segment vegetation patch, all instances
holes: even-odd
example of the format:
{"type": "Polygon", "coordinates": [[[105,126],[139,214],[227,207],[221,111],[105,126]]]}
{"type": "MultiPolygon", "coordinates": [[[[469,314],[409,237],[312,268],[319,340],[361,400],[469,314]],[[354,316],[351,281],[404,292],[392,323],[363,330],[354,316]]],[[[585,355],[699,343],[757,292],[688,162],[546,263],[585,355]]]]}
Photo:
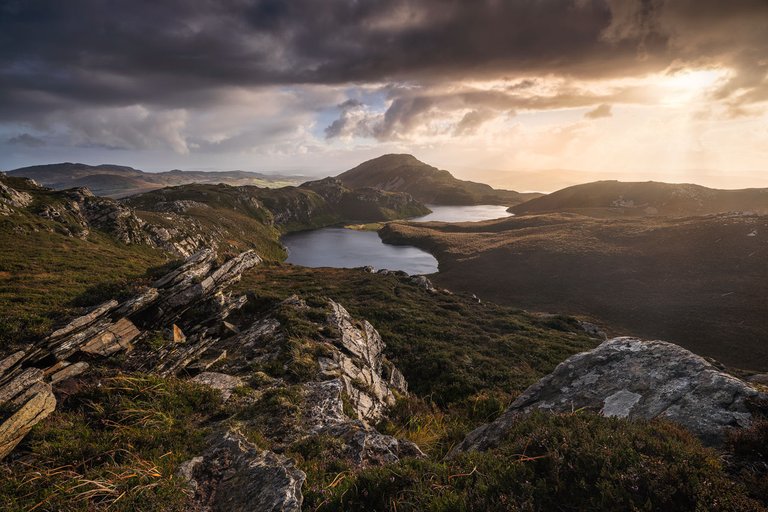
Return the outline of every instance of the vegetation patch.
{"type": "Polygon", "coordinates": [[[0,509],[11,511],[31,510],[64,511],[115,510],[122,511],[144,510],[183,511],[188,497],[185,483],[174,475],[179,464],[199,454],[203,448],[207,422],[220,412],[221,401],[217,391],[172,378],[166,379],[142,374],[121,374],[93,380],[80,391],[68,397],[51,416],[36,426],[17,452],[15,460],[7,460],[0,464],[0,509]]]}
{"type": "Polygon", "coordinates": [[[532,511],[536,510],[597,511],[629,510],[644,511],[735,511],[762,510],[762,506],[745,495],[744,487],[729,480],[716,452],[703,448],[694,437],[679,427],[665,422],[631,422],[588,414],[554,415],[539,413],[522,418],[501,447],[484,453],[468,453],[447,461],[421,460],[405,460],[395,465],[366,469],[346,478],[330,490],[323,503],[308,503],[309,510],[382,511],[532,511]]]}

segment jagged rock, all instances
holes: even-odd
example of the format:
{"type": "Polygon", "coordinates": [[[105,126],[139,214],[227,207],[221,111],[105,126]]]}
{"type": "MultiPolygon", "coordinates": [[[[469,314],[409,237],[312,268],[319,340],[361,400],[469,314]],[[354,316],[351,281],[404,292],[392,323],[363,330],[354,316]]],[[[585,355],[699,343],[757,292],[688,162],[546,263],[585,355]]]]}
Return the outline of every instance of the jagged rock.
{"type": "Polygon", "coordinates": [[[414,443],[387,435],[382,434],[362,421],[348,417],[344,411],[342,393],[346,392],[345,387],[340,378],[319,382],[312,382],[305,385],[305,402],[309,405],[303,416],[308,433],[330,435],[345,442],[346,454],[354,463],[360,465],[383,464],[396,462],[403,457],[423,457],[423,453],[414,443]]]}
{"type": "Polygon", "coordinates": [[[37,368],[27,368],[4,384],[0,388],[0,405],[1,405],[13,399],[18,395],[24,392],[34,384],[41,381],[44,376],[44,370],[37,368]]]}
{"type": "Polygon", "coordinates": [[[192,382],[204,385],[220,391],[223,399],[225,401],[230,397],[233,389],[244,385],[244,380],[238,377],[222,373],[212,372],[202,372],[190,380],[192,382]]]}
{"type": "Polygon", "coordinates": [[[122,318],[108,327],[99,334],[83,344],[80,348],[82,352],[104,356],[110,355],[120,351],[128,351],[132,349],[131,342],[141,334],[138,328],[129,320],[125,318],[122,318]]]}
{"type": "Polygon", "coordinates": [[[115,300],[110,300],[94,308],[88,313],[73,320],[65,326],[55,331],[48,336],[48,339],[53,339],[60,338],[91,324],[114,309],[120,304],[115,300]]]}
{"type": "Polygon", "coordinates": [[[78,376],[83,373],[88,369],[90,365],[85,362],[78,362],[67,366],[51,375],[51,384],[55,384],[61,381],[72,378],[78,376]]]}
{"type": "Polygon", "coordinates": [[[50,385],[46,384],[33,395],[14,413],[0,425],[0,460],[7,456],[35,425],[54,411],[56,404],[56,400],[51,390],[50,385]]]}
{"type": "Polygon", "coordinates": [[[187,478],[194,492],[194,510],[202,512],[212,511],[229,512],[300,512],[303,499],[301,488],[306,477],[303,471],[296,468],[293,462],[285,457],[266,450],[260,450],[239,433],[225,432],[212,440],[209,449],[202,455],[182,465],[178,473],[187,478]]]}
{"type": "Polygon", "coordinates": [[[0,202],[16,208],[23,208],[31,204],[33,199],[31,195],[25,192],[21,192],[0,182],[0,202]]]}
{"type": "Polygon", "coordinates": [[[374,371],[380,370],[383,350],[385,346],[380,336],[370,323],[363,321],[360,327],[356,326],[352,318],[343,306],[329,299],[332,312],[328,321],[337,328],[340,333],[340,345],[354,356],[361,358],[374,371]]]}
{"type": "Polygon", "coordinates": [[[2,378],[6,372],[14,366],[25,356],[25,352],[22,350],[16,352],[1,360],[0,361],[0,378],[2,378]]]}
{"type": "Polygon", "coordinates": [[[676,345],[661,341],[646,341],[634,338],[623,337],[608,340],[593,350],[575,355],[563,362],[550,374],[526,390],[498,419],[471,432],[454,451],[483,450],[497,445],[520,415],[537,409],[554,412],[569,412],[582,409],[606,415],[631,419],[663,418],[681,424],[710,445],[721,443],[728,427],[748,427],[753,419],[748,407],[748,399],[766,398],[741,380],[718,370],[704,359],[676,345]]]}

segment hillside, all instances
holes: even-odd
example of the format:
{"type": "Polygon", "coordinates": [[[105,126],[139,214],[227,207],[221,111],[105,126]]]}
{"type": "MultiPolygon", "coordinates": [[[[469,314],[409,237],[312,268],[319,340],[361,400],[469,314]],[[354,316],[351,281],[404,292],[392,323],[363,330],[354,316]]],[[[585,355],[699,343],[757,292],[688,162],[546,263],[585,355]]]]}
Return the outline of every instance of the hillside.
{"type": "Polygon", "coordinates": [[[436,283],[451,289],[475,293],[482,298],[534,310],[585,314],[609,325],[612,332],[664,339],[737,367],[761,371],[768,370],[768,264],[768,216],[728,215],[686,218],[661,217],[625,219],[600,219],[571,214],[549,214],[512,217],[502,220],[453,225],[440,223],[411,224],[391,222],[379,232],[385,242],[410,244],[431,251],[439,261],[440,273],[433,276],[436,283]]]}
{"type": "MultiPolygon", "coordinates": [[[[424,207],[407,195],[371,189],[351,190],[332,178],[278,190],[220,185],[187,185],[150,192],[122,202],[94,196],[85,188],[53,192],[24,179],[0,176],[0,319],[0,508],[7,510],[83,511],[342,510],[526,510],[536,503],[548,509],[567,502],[574,511],[615,509],[760,511],[766,502],[762,393],[684,350],[662,342],[621,339],[606,341],[598,328],[572,316],[535,313],[434,287],[427,278],[363,269],[311,269],[280,264],[278,234],[352,216],[380,218],[407,214],[424,207]],[[642,405],[630,417],[600,412],[625,394],[642,405]],[[559,404],[551,415],[523,409],[530,400],[559,404]],[[575,415],[567,400],[578,401],[580,411],[575,415]],[[198,248],[181,263],[178,255],[198,248]]],[[[501,221],[451,227],[456,238],[486,227],[485,241],[510,228],[501,221]]],[[[507,219],[534,227],[562,224],[562,219],[530,217],[507,219]]],[[[557,248],[575,251],[561,235],[557,248]]],[[[548,243],[554,231],[537,237],[548,243]]],[[[633,408],[620,400],[613,408],[633,408]]]]}
{"type": "Polygon", "coordinates": [[[280,261],[286,257],[279,239],[283,232],[354,221],[381,221],[424,214],[429,211],[407,195],[370,190],[351,191],[332,179],[310,182],[302,186],[278,189],[195,184],[169,188],[135,196],[123,202],[95,196],[86,187],[57,191],[41,187],[25,178],[12,177],[0,174],[0,346],[30,339],[50,327],[52,323],[96,297],[141,285],[148,269],[187,257],[203,248],[216,248],[223,256],[254,248],[266,261],[280,261]]]}
{"type": "Polygon", "coordinates": [[[175,186],[193,183],[212,184],[222,183],[237,186],[245,185],[277,187],[296,184],[299,178],[240,171],[215,172],[174,170],[165,172],[151,173],[124,166],[106,164],[94,166],[77,163],[59,163],[26,167],[8,171],[8,175],[33,179],[41,185],[59,190],[77,187],[88,187],[95,195],[119,198],[168,186],[175,186]]]}
{"type": "Polygon", "coordinates": [[[600,217],[645,216],[691,216],[733,212],[768,213],[768,189],[718,190],[690,184],[674,184],[655,182],[635,182],[600,181],[570,187],[511,207],[509,211],[516,214],[527,214],[551,212],[569,212],[600,217]]]}
{"type": "Polygon", "coordinates": [[[504,190],[497,190],[485,184],[456,179],[447,171],[438,169],[422,162],[409,154],[388,154],[365,162],[339,175],[338,179],[351,188],[370,187],[388,191],[407,192],[422,203],[440,205],[461,205],[494,204],[511,206],[539,196],[539,194],[527,194],[504,190]]]}

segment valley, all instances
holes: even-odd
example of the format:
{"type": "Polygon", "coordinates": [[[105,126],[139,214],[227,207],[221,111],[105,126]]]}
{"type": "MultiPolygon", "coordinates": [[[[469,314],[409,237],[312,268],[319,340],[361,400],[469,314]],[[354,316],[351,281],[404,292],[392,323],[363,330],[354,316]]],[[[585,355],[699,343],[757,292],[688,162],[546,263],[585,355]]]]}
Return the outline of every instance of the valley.
{"type": "MultiPolygon", "coordinates": [[[[116,200],[100,197],[83,187],[56,191],[20,177],[0,176],[0,328],[0,503],[5,509],[96,510],[213,510],[254,503],[293,511],[386,510],[391,503],[413,512],[452,503],[470,510],[508,510],[499,497],[523,509],[533,503],[553,505],[564,500],[598,509],[605,496],[629,509],[645,502],[666,510],[688,510],[720,498],[724,510],[764,510],[762,456],[753,451],[765,439],[765,387],[742,381],[768,369],[765,251],[768,228],[760,190],[734,196],[671,186],[601,184],[516,203],[520,195],[473,195],[474,185],[437,203],[422,204],[408,189],[356,188],[339,176],[281,188],[198,183],[167,187],[116,200]],[[702,483],[672,497],[664,489],[683,478],[702,483]],[[622,476],[631,471],[643,491],[627,494],[622,476]],[[565,481],[553,492],[552,464],[564,468],[565,481]],[[736,200],[755,213],[732,211],[736,200]],[[627,456],[605,452],[607,442],[627,456]],[[497,205],[477,203],[493,197],[497,205]]],[[[410,156],[398,172],[434,174],[410,156]]]]}

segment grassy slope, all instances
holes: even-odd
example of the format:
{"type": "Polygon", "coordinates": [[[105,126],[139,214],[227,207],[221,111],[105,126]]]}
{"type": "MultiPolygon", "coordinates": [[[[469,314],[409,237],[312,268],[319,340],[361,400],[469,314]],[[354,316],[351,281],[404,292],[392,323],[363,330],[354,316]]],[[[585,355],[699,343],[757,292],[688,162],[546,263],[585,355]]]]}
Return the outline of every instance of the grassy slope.
{"type": "Polygon", "coordinates": [[[254,300],[268,301],[285,298],[295,293],[308,297],[329,297],[340,302],[354,315],[368,320],[380,331],[387,345],[387,354],[404,373],[413,391],[442,405],[463,401],[480,392],[490,391],[506,393],[508,397],[514,396],[570,355],[592,347],[597,341],[587,337],[571,317],[539,318],[513,308],[487,303],[480,304],[464,295],[432,294],[395,276],[383,276],[351,269],[311,269],[289,265],[271,265],[250,271],[237,286],[240,290],[254,293],[254,300]]]}
{"type": "Polygon", "coordinates": [[[58,322],[79,312],[79,307],[94,304],[140,285],[149,268],[165,264],[168,258],[159,251],[142,246],[127,246],[104,234],[94,231],[84,240],[59,233],[60,225],[23,211],[14,215],[0,218],[0,349],[10,344],[43,336],[58,322]]]}
{"type": "Polygon", "coordinates": [[[768,293],[768,217],[709,217],[678,219],[601,220],[573,215],[541,215],[454,226],[433,223],[420,226],[397,223],[385,227],[381,234],[390,241],[415,245],[433,251],[440,262],[441,272],[434,277],[435,281],[452,289],[468,291],[498,302],[533,309],[595,316],[606,322],[616,331],[672,341],[703,355],[714,357],[729,365],[751,370],[768,370],[768,302],[764,301],[768,293]]]}

